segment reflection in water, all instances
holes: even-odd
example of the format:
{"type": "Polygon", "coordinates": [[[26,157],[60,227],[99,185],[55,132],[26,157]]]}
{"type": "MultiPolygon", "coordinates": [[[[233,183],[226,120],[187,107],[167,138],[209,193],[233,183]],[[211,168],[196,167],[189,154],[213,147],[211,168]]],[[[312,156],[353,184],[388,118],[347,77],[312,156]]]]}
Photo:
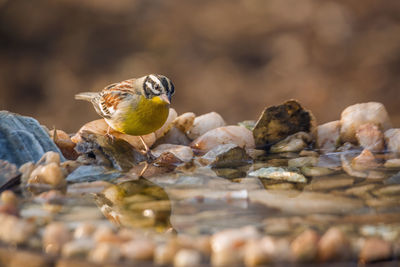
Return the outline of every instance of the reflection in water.
{"type": "Polygon", "coordinates": [[[248,189],[253,188],[263,189],[263,185],[258,179],[254,179],[249,183],[237,183],[211,175],[198,173],[194,176],[181,174],[154,178],[125,181],[109,187],[101,193],[96,195],[96,202],[102,212],[110,221],[119,226],[124,226],[134,228],[154,228],[158,233],[173,229],[176,233],[197,235],[210,234],[223,229],[248,225],[261,225],[266,216],[276,214],[277,209],[254,203],[248,201],[248,189]]]}
{"type": "Polygon", "coordinates": [[[138,228],[147,228],[151,227],[160,232],[163,232],[171,228],[170,220],[171,210],[171,203],[166,192],[159,186],[143,178],[137,180],[127,181],[111,186],[106,189],[101,193],[96,195],[96,202],[102,212],[110,221],[119,226],[124,226],[138,228]]]}

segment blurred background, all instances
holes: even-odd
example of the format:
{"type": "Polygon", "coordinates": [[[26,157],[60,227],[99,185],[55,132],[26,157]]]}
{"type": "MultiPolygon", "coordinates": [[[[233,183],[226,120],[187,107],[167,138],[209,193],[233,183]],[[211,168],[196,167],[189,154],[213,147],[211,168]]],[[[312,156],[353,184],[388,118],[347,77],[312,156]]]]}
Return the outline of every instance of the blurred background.
{"type": "Polygon", "coordinates": [[[90,104],[74,100],[74,94],[83,91],[98,91],[108,84],[151,73],[163,74],[171,78],[177,89],[171,105],[180,113],[191,111],[199,114],[217,110],[230,124],[247,119],[257,119],[264,107],[279,104],[288,99],[298,99],[306,108],[311,109],[319,123],[338,119],[342,110],[347,106],[358,102],[377,101],[385,105],[395,126],[400,127],[400,0],[339,0],[335,1],[301,0],[188,0],[176,1],[154,0],[0,0],[0,108],[35,117],[43,124],[70,132],[76,132],[82,124],[98,117],[90,104]]]}

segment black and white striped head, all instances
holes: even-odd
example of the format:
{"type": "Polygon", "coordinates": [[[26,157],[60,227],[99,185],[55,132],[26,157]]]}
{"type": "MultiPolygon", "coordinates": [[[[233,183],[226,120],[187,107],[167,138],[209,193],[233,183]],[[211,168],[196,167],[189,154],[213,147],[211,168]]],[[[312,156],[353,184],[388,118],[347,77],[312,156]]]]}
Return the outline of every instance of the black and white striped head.
{"type": "Polygon", "coordinates": [[[157,96],[166,95],[170,102],[171,102],[171,98],[174,93],[174,86],[172,82],[166,77],[162,75],[152,74],[150,74],[144,78],[143,84],[143,88],[144,94],[146,98],[150,99],[155,96],[157,96]]]}

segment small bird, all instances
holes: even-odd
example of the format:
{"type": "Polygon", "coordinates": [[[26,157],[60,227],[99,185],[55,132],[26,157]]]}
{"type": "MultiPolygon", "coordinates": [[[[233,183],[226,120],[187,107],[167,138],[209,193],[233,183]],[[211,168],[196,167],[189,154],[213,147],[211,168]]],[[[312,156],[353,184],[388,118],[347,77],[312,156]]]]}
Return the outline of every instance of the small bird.
{"type": "Polygon", "coordinates": [[[100,92],[87,92],[76,94],[74,99],[90,101],[99,115],[103,117],[109,126],[106,134],[110,136],[110,126],[113,130],[130,135],[139,136],[143,144],[148,155],[150,151],[143,139],[142,136],[153,132],[160,128],[165,122],[169,113],[169,107],[174,90],[174,85],[168,78],[162,75],[152,74],[139,78],[135,78],[112,84],[107,86],[100,92]]]}

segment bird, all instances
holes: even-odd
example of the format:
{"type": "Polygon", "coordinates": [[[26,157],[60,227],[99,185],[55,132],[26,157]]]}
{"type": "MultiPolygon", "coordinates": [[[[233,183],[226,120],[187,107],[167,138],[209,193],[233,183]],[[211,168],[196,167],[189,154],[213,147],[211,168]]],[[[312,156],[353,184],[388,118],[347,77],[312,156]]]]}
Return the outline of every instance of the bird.
{"type": "Polygon", "coordinates": [[[150,74],[139,78],[134,78],[111,84],[107,86],[100,92],[84,92],[75,95],[75,99],[88,101],[92,103],[96,112],[105,120],[108,125],[107,134],[110,138],[110,128],[118,132],[139,137],[145,149],[146,155],[151,155],[150,149],[144,141],[142,136],[153,132],[160,128],[167,121],[172,96],[175,92],[175,88],[172,82],[165,76],[157,74],[150,74]]]}

